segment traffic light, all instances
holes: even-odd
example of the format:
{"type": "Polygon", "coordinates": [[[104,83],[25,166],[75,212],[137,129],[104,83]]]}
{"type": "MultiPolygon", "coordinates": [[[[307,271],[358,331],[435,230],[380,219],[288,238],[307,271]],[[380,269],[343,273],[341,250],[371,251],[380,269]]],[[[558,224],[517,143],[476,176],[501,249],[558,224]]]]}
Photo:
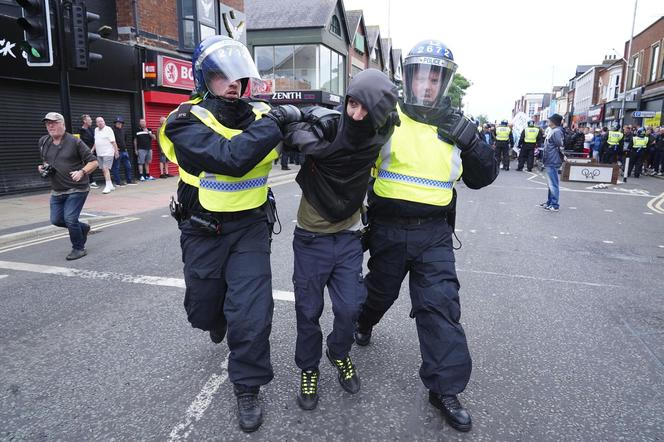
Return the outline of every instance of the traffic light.
{"type": "Polygon", "coordinates": [[[98,33],[90,32],[88,30],[90,22],[99,20],[100,16],[87,11],[85,3],[77,2],[71,5],[70,28],[72,41],[71,49],[71,62],[73,68],[85,70],[88,69],[90,61],[99,61],[104,57],[100,54],[89,51],[90,44],[102,38],[98,33]]]}
{"type": "Polygon", "coordinates": [[[24,31],[25,43],[23,47],[27,55],[27,65],[34,67],[49,67],[54,65],[53,48],[51,27],[50,0],[15,0],[22,9],[22,17],[17,19],[17,23],[24,31]]]}

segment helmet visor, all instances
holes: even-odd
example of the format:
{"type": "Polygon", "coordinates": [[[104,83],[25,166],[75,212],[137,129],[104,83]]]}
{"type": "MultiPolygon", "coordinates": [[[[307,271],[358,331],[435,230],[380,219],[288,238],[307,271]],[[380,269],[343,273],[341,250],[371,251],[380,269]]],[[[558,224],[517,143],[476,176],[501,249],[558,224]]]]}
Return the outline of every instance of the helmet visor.
{"type": "Polygon", "coordinates": [[[207,89],[216,95],[221,95],[224,91],[219,89],[225,84],[231,83],[243,79],[251,79],[255,82],[261,81],[257,68],[246,47],[237,41],[231,40],[217,41],[204,50],[197,59],[195,67],[202,72],[207,89]]]}
{"type": "Polygon", "coordinates": [[[440,108],[444,103],[443,99],[445,96],[452,81],[457,65],[452,61],[438,58],[415,56],[413,57],[407,57],[404,63],[405,70],[404,83],[404,102],[407,104],[415,105],[427,108],[440,108]]]}

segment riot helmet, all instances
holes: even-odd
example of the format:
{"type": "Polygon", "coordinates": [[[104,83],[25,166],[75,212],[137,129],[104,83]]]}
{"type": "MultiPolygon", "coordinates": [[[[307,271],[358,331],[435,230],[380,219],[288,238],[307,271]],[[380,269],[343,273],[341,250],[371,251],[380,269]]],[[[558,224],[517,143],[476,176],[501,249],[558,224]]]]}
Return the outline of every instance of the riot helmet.
{"type": "Polygon", "coordinates": [[[527,125],[529,127],[534,127],[534,121],[532,120],[528,120],[527,125]]]}
{"type": "Polygon", "coordinates": [[[241,81],[241,89],[237,98],[243,95],[247,87],[249,79],[256,81],[261,81],[257,68],[246,47],[240,42],[225,36],[218,35],[207,38],[198,44],[192,56],[192,66],[196,93],[202,97],[208,94],[216,96],[222,91],[215,91],[213,82],[223,79],[233,82],[239,80],[241,81]]]}
{"type": "Polygon", "coordinates": [[[452,51],[444,44],[437,40],[424,40],[415,45],[404,59],[403,90],[403,102],[406,111],[409,115],[413,113],[422,118],[415,118],[419,121],[432,122],[449,110],[450,106],[450,100],[446,95],[458,66],[454,61],[452,51]]]}

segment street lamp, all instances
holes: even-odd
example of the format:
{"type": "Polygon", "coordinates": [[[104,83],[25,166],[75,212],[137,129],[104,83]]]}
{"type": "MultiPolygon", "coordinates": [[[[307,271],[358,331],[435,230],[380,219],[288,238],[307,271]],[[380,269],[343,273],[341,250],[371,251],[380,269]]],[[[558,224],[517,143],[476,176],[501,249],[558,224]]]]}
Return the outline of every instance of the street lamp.
{"type": "Polygon", "coordinates": [[[623,96],[621,104],[620,117],[620,127],[622,127],[624,123],[624,112],[626,95],[627,87],[627,82],[629,71],[630,65],[628,61],[631,57],[632,46],[634,33],[635,22],[636,14],[637,10],[638,0],[635,0],[632,27],[628,49],[628,60],[621,57],[626,63],[626,74],[624,80],[624,85],[623,96]]]}

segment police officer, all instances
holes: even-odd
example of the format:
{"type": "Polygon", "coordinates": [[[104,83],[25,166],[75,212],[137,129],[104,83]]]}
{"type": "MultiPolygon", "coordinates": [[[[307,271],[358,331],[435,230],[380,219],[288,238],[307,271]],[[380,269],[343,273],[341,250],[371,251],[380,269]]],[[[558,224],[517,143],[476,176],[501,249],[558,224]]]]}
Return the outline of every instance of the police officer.
{"type": "Polygon", "coordinates": [[[451,51],[441,41],[427,40],[416,45],[404,60],[404,95],[398,105],[400,125],[383,148],[377,161],[377,176],[369,191],[370,249],[369,272],[365,279],[368,295],[359,316],[355,334],[356,344],[368,345],[374,327],[397,298],[405,275],[409,273],[412,314],[416,321],[422,359],[420,375],[429,392],[429,403],[440,409],[451,426],[460,431],[469,431],[472,425],[471,416],[457,398],[469,381],[472,363],[463,328],[460,323],[459,284],[455,270],[452,237],[454,229],[455,184],[461,177],[468,188],[477,189],[492,184],[498,173],[498,162],[491,147],[482,140],[473,124],[459,112],[452,111],[446,94],[457,67],[451,51]]]}
{"type": "Polygon", "coordinates": [[[172,112],[160,130],[160,145],[168,159],[179,166],[178,198],[181,205],[171,208],[179,223],[186,289],[184,303],[192,327],[208,331],[213,342],[220,343],[228,330],[229,361],[228,375],[237,398],[240,428],[247,433],[258,429],[262,422],[262,410],[258,400],[259,388],[273,378],[269,344],[273,307],[270,261],[270,242],[266,203],[268,193],[267,180],[272,163],[279,155],[275,149],[282,138],[282,129],[288,123],[301,120],[300,111],[293,106],[277,107],[264,114],[265,109],[256,108],[241,98],[250,79],[260,79],[257,69],[246,48],[240,43],[227,37],[213,36],[202,41],[195,50],[192,59],[196,95],[172,112]]]}
{"type": "Polygon", "coordinates": [[[519,154],[517,171],[522,171],[525,162],[527,166],[527,171],[532,171],[534,160],[534,152],[537,147],[541,146],[543,139],[543,135],[541,129],[535,126],[533,121],[529,120],[527,123],[527,127],[522,131],[519,141],[520,152],[519,154]]]}
{"type": "Polygon", "coordinates": [[[634,177],[639,178],[642,171],[644,154],[648,146],[649,138],[643,128],[639,128],[635,136],[633,137],[629,154],[628,178],[634,170],[634,177]]]}
{"type": "Polygon", "coordinates": [[[496,149],[495,154],[498,162],[502,161],[502,170],[509,170],[510,160],[510,149],[514,146],[514,142],[511,128],[508,125],[507,120],[502,120],[499,126],[496,127],[495,143],[496,149]]]}
{"type": "Polygon", "coordinates": [[[603,162],[609,164],[613,163],[620,154],[621,147],[620,144],[623,138],[623,133],[619,131],[619,124],[615,121],[611,126],[611,130],[609,131],[608,136],[606,141],[607,147],[604,159],[603,157],[603,162]]]}

